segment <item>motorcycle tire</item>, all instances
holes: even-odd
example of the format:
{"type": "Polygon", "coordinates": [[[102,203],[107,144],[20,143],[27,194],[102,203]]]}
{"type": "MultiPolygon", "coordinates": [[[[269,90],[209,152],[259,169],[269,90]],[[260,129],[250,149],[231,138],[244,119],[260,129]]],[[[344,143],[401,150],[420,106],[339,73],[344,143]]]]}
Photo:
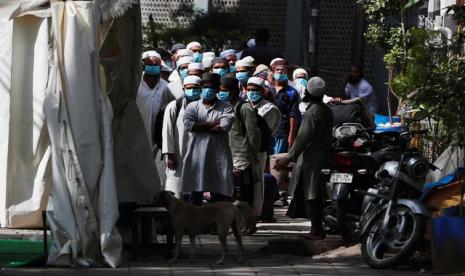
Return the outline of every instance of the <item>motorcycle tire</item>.
{"type": "MultiPolygon", "coordinates": [[[[378,255],[375,251],[383,244],[373,244],[374,236],[377,234],[384,240],[376,242],[386,242],[390,231],[382,230],[380,228],[383,222],[385,211],[378,214],[374,220],[372,220],[362,237],[361,248],[362,257],[365,263],[372,268],[377,269],[383,269],[393,267],[402,263],[410,259],[414,251],[423,239],[427,218],[422,215],[416,214],[408,207],[404,205],[395,205],[392,209],[390,222],[388,226],[389,228],[394,219],[399,219],[399,215],[405,214],[406,215],[401,224],[409,221],[412,226],[408,240],[406,240],[404,245],[396,252],[390,252],[392,256],[384,259],[384,255],[378,255]],[[380,231],[385,233],[378,233],[380,231]]],[[[388,250],[394,247],[387,247],[388,250]]],[[[389,244],[386,243],[385,246],[389,244]]]]}

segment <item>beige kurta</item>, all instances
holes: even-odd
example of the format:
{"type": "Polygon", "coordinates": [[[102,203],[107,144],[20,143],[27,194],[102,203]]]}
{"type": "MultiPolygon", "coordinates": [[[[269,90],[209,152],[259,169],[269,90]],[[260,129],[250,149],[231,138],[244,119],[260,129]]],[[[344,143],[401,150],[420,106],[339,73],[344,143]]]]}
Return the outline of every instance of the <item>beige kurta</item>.
{"type": "Polygon", "coordinates": [[[328,106],[321,102],[312,103],[304,114],[302,122],[294,143],[289,152],[288,157],[293,161],[298,161],[294,167],[288,194],[293,195],[298,185],[303,185],[304,199],[306,200],[317,199],[319,191],[321,168],[326,161],[327,163],[331,149],[331,143],[333,119],[333,115],[331,110],[328,106]]]}

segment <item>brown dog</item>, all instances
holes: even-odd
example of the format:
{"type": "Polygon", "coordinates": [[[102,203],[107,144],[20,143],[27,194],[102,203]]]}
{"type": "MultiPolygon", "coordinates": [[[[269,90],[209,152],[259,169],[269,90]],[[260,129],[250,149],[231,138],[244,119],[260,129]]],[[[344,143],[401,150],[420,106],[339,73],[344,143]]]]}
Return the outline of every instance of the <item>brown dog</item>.
{"type": "Polygon", "coordinates": [[[234,235],[240,251],[240,255],[238,261],[242,262],[244,250],[242,243],[240,232],[240,226],[241,216],[240,211],[229,202],[219,202],[200,207],[186,203],[176,198],[171,192],[166,191],[162,191],[155,196],[155,202],[160,203],[168,210],[175,234],[175,239],[176,245],[174,257],[169,262],[174,263],[180,255],[181,251],[182,238],[185,233],[190,236],[190,257],[193,258],[195,245],[195,235],[199,234],[206,233],[215,228],[223,250],[220,258],[216,263],[223,264],[228,249],[226,239],[229,228],[231,228],[234,235]]]}

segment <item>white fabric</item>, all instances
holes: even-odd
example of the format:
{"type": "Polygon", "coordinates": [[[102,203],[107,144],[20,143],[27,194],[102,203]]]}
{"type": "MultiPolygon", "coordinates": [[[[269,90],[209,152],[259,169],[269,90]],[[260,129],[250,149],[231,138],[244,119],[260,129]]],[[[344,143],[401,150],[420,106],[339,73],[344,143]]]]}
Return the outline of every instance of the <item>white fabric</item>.
{"type": "Polygon", "coordinates": [[[188,66],[188,70],[204,70],[204,67],[202,63],[190,63],[188,66]]]}
{"type": "Polygon", "coordinates": [[[263,88],[265,87],[265,85],[264,80],[258,77],[250,77],[247,82],[247,84],[254,84],[263,88]]]}
{"type": "Polygon", "coordinates": [[[246,59],[237,60],[235,64],[236,68],[239,67],[253,67],[253,61],[249,60],[251,59],[249,59],[244,58],[246,59]]]}
{"type": "Polygon", "coordinates": [[[215,57],[215,53],[211,52],[204,52],[203,54],[202,63],[204,66],[204,68],[210,68],[212,62],[215,57]]]}
{"type": "Polygon", "coordinates": [[[426,179],[425,183],[429,183],[437,181],[446,175],[453,173],[457,168],[465,166],[464,159],[465,161],[465,150],[454,146],[449,146],[437,159],[434,163],[435,166],[441,169],[435,171],[431,170],[426,179]]]}
{"type": "Polygon", "coordinates": [[[377,112],[377,101],[375,93],[370,83],[364,79],[363,78],[360,82],[354,85],[348,82],[345,88],[345,92],[346,96],[350,98],[350,99],[358,97],[362,99],[368,108],[369,111],[373,114],[377,112]]]}
{"type": "Polygon", "coordinates": [[[250,39],[247,41],[247,46],[250,48],[254,47],[256,44],[256,42],[254,38],[250,39]]]}
{"type": "Polygon", "coordinates": [[[200,42],[195,41],[191,42],[186,45],[186,49],[190,50],[194,47],[201,47],[203,46],[199,43],[200,42]]]}
{"type": "Polygon", "coordinates": [[[44,107],[52,146],[53,182],[53,200],[54,212],[49,218],[52,235],[52,245],[50,249],[48,263],[59,266],[89,266],[102,257],[104,262],[111,267],[117,267],[121,261],[122,241],[115,226],[118,214],[113,158],[113,145],[111,129],[112,113],[108,100],[100,89],[98,66],[98,39],[97,28],[99,20],[94,2],[68,1],[52,3],[52,29],[56,47],[54,53],[54,65],[51,70],[44,107]]]}
{"type": "Polygon", "coordinates": [[[180,77],[179,73],[177,69],[175,69],[175,71],[174,69],[168,78],[168,82],[172,83],[173,82],[182,82],[181,78],[180,77]]]}
{"type": "Polygon", "coordinates": [[[231,55],[235,55],[236,53],[234,49],[229,49],[225,50],[220,53],[220,57],[222,58],[226,58],[231,55]]]}
{"type": "Polygon", "coordinates": [[[264,118],[267,123],[268,126],[272,132],[273,134],[277,129],[278,125],[281,119],[282,115],[278,107],[272,103],[268,101],[263,99],[258,104],[253,107],[257,109],[259,115],[264,118]]]}
{"type": "Polygon", "coordinates": [[[193,52],[187,49],[180,49],[175,53],[177,54],[175,54],[178,60],[179,60],[179,58],[186,56],[192,57],[193,56],[193,52]]]}
{"type": "Polygon", "coordinates": [[[303,74],[306,77],[304,78],[308,78],[308,74],[306,70],[302,68],[298,68],[294,70],[292,76],[293,76],[293,80],[295,80],[300,76],[303,74]]]}
{"type": "Polygon", "coordinates": [[[183,169],[181,179],[181,192],[204,191],[218,193],[229,196],[233,195],[232,162],[232,158],[229,146],[228,132],[231,128],[234,120],[234,112],[232,106],[228,103],[218,101],[211,107],[207,109],[201,100],[190,103],[187,107],[184,116],[184,125],[186,130],[189,131],[189,137],[187,149],[185,157],[183,161],[183,169]],[[200,122],[213,121],[220,120],[220,127],[225,131],[221,133],[197,132],[191,132],[196,122],[200,122]]]}
{"type": "Polygon", "coordinates": [[[149,50],[151,51],[146,51],[142,54],[141,58],[144,59],[150,57],[155,57],[159,59],[161,59],[161,57],[159,53],[153,50],[149,50]]]}
{"type": "Polygon", "coordinates": [[[167,84],[166,89],[169,91],[166,93],[169,93],[174,96],[175,99],[178,99],[184,96],[184,93],[182,81],[181,81],[179,77],[179,81],[174,81],[167,84]]]}
{"type": "Polygon", "coordinates": [[[253,64],[255,60],[252,56],[248,56],[244,57],[240,60],[244,60],[242,61],[249,63],[253,65],[253,64]]]}
{"type": "Polygon", "coordinates": [[[285,59],[280,58],[277,58],[273,59],[270,63],[270,68],[273,68],[274,63],[277,61],[282,61],[285,59]]]}
{"type": "Polygon", "coordinates": [[[1,119],[0,124],[0,226],[13,228],[30,227],[38,227],[42,226],[41,212],[46,206],[51,187],[50,156],[49,140],[44,122],[44,115],[42,107],[45,95],[44,93],[48,76],[48,20],[27,15],[1,24],[0,29],[0,92],[1,119]]]}
{"type": "Polygon", "coordinates": [[[152,139],[153,129],[156,117],[162,106],[163,95],[167,82],[162,79],[160,79],[156,86],[152,89],[147,85],[142,78],[138,91],[136,101],[138,107],[143,120],[147,136],[149,142],[151,147],[153,147],[153,143],[152,139]]]}
{"type": "Polygon", "coordinates": [[[184,80],[184,85],[190,84],[194,84],[199,85],[201,84],[201,80],[200,77],[192,75],[185,77],[184,80]]]}
{"type": "Polygon", "coordinates": [[[181,110],[177,111],[176,101],[173,101],[166,107],[164,116],[162,136],[163,143],[162,150],[162,154],[171,153],[175,155],[176,161],[176,170],[171,170],[166,167],[166,182],[164,190],[172,191],[179,198],[181,194],[180,179],[183,166],[183,159],[186,153],[188,138],[188,132],[185,131],[183,120],[186,105],[187,103],[185,98],[182,101],[181,110]]]}
{"type": "Polygon", "coordinates": [[[193,60],[192,56],[184,56],[177,60],[176,65],[177,63],[177,67],[178,69],[181,65],[185,64],[189,64],[193,62],[193,60]]]}

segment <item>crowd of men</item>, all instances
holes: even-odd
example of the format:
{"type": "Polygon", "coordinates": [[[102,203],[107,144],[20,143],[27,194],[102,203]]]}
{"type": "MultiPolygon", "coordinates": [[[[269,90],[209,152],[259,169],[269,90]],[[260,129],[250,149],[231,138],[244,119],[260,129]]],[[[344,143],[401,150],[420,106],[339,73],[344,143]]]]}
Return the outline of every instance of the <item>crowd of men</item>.
{"type": "Polygon", "coordinates": [[[376,99],[370,84],[363,79],[361,67],[352,65],[344,97],[325,97],[326,87],[325,81],[319,77],[310,78],[306,69],[299,68],[289,72],[288,61],[279,57],[267,43],[269,35],[265,29],[259,29],[254,39],[248,42],[248,48],[238,53],[232,49],[223,50],[218,56],[212,52],[207,52],[199,42],[172,45],[170,52],[160,49],[144,52],[142,56],[143,74],[137,96],[137,104],[145,126],[148,140],[154,152],[161,154],[163,161],[157,163],[166,168],[163,189],[171,191],[178,197],[198,206],[205,201],[239,200],[248,202],[253,209],[254,215],[266,222],[273,221],[272,205],[275,199],[276,181],[268,172],[269,155],[284,154],[273,168],[285,171],[291,161],[295,163],[288,193],[301,201],[295,206],[303,206],[300,214],[293,216],[309,218],[312,222],[312,229],[307,238],[314,239],[325,238],[322,223],[322,201],[319,176],[321,167],[329,157],[333,116],[331,110],[324,102],[333,101],[347,103],[360,98],[366,102],[372,112],[376,112],[376,99]]]}

